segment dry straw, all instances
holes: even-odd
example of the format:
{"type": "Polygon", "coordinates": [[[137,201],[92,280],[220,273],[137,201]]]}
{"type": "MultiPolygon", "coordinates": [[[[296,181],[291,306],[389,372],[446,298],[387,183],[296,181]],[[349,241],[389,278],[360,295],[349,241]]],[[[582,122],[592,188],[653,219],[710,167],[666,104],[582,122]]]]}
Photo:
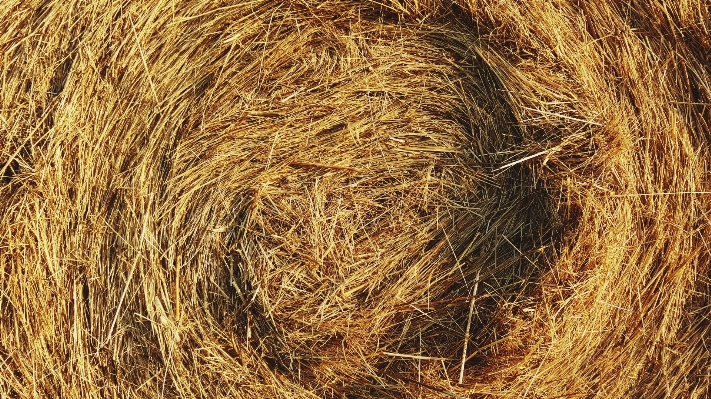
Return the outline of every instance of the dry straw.
{"type": "Polygon", "coordinates": [[[673,397],[708,397],[711,378],[709,307],[711,303],[709,157],[711,86],[710,4],[705,0],[615,1],[243,1],[203,0],[116,1],[5,0],[0,15],[0,398],[210,397],[266,398],[673,397]]]}

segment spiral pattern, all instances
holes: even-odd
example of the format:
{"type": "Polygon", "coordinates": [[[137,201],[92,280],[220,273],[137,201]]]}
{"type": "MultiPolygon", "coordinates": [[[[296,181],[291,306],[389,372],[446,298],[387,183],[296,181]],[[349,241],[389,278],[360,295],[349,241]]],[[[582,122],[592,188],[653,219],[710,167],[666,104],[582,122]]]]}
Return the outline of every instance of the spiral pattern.
{"type": "Polygon", "coordinates": [[[708,1],[531,1],[231,1],[205,0],[28,2],[12,0],[0,11],[0,370],[0,394],[9,397],[363,397],[705,397],[709,388],[709,212],[710,54],[708,1]]]}

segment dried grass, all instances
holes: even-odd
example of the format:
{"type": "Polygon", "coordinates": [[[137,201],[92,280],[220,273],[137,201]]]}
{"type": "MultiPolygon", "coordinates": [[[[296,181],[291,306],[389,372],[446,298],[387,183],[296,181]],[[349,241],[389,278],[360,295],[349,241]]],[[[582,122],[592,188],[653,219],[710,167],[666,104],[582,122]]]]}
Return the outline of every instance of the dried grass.
{"type": "Polygon", "coordinates": [[[711,87],[710,5],[707,1],[398,1],[366,2],[169,0],[149,1],[5,1],[0,15],[0,397],[285,397],[428,397],[708,397],[711,375],[708,309],[711,304],[709,155],[711,87]]]}

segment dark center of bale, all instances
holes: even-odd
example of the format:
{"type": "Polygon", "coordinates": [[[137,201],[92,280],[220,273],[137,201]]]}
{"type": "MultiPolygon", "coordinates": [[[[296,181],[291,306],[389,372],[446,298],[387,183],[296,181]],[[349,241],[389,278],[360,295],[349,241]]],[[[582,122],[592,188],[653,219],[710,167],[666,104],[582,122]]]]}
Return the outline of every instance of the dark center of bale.
{"type": "Polygon", "coordinates": [[[387,22],[360,9],[334,21],[325,6],[321,15],[299,20],[273,16],[268,41],[254,32],[236,33],[241,46],[256,46],[236,59],[228,71],[221,71],[218,85],[228,86],[210,94],[212,103],[225,105],[204,118],[200,130],[180,152],[205,160],[199,168],[220,173],[220,179],[200,202],[232,209],[233,220],[224,226],[229,270],[223,287],[235,297],[238,329],[276,366],[305,380],[359,383],[414,365],[398,360],[398,354],[447,359],[460,358],[469,303],[478,284],[475,330],[478,341],[494,340],[487,331],[490,315],[523,289],[540,264],[536,250],[551,232],[545,196],[535,189],[530,171],[521,165],[498,171],[520,144],[520,135],[495,76],[473,51],[474,37],[452,31],[452,26],[438,30],[387,22]]]}

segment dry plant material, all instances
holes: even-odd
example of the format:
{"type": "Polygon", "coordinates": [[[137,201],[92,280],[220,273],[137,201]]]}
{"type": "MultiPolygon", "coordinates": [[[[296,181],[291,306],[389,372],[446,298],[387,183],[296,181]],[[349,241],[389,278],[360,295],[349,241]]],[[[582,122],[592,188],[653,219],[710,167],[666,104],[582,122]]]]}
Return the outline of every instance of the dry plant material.
{"type": "Polygon", "coordinates": [[[34,397],[337,397],[707,397],[711,378],[708,312],[711,298],[708,239],[711,205],[708,161],[711,47],[708,2],[460,1],[92,1],[9,1],[0,12],[0,397],[34,397]]]}

